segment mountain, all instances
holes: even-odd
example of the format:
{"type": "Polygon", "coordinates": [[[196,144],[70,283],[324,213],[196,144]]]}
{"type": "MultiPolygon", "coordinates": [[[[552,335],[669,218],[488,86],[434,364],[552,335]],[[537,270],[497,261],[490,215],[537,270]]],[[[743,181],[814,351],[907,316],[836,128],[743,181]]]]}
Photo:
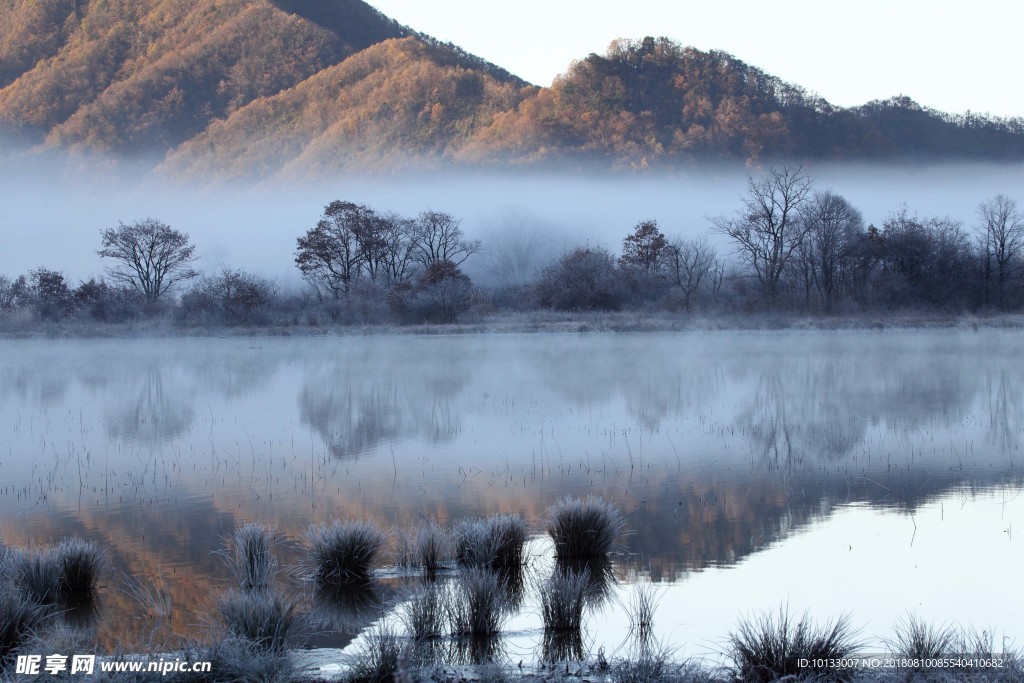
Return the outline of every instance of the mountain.
{"type": "Polygon", "coordinates": [[[277,93],[378,42],[406,35],[408,31],[359,0],[332,0],[328,3],[296,0],[9,0],[0,5],[0,127],[30,142],[44,141],[47,146],[122,154],[163,153],[205,129],[215,119],[225,117],[251,101],[277,93]]]}
{"type": "Polygon", "coordinates": [[[571,66],[568,72],[481,131],[462,153],[462,158],[478,162],[500,158],[508,162],[529,162],[544,158],[575,159],[608,167],[642,167],[712,158],[755,160],[762,157],[833,159],[1024,159],[1024,121],[965,117],[958,119],[924,108],[904,97],[851,109],[842,109],[722,52],[684,48],[666,38],[639,41],[614,41],[605,56],[593,54],[571,66]]]}
{"type": "Polygon", "coordinates": [[[548,88],[535,88],[494,65],[400,25],[360,0],[0,0],[0,136],[33,148],[156,160],[158,173],[173,177],[220,178],[311,176],[340,171],[391,171],[405,167],[562,164],[581,168],[630,169],[691,164],[706,159],[851,159],[970,160],[1024,159],[1024,121],[947,116],[900,97],[842,109],[722,52],[685,48],[665,38],[615,41],[605,55],[592,54],[574,64],[548,88]]]}
{"type": "Polygon", "coordinates": [[[223,178],[272,175],[307,176],[344,170],[394,170],[414,163],[425,164],[452,158],[464,142],[498,114],[514,107],[531,89],[516,79],[474,66],[462,53],[448,46],[429,43],[415,36],[381,42],[274,96],[255,100],[170,153],[159,171],[176,176],[214,175],[223,178]]]}

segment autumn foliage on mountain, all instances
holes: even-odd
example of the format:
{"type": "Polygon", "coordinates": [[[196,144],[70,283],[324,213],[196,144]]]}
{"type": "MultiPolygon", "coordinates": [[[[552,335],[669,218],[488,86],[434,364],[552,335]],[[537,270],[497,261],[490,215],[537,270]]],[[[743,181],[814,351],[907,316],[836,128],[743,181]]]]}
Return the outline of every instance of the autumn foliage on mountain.
{"type": "Polygon", "coordinates": [[[844,110],[724,53],[685,48],[665,38],[614,41],[605,56],[593,54],[575,63],[547,89],[530,86],[497,66],[397,24],[359,0],[0,0],[0,136],[25,147],[158,159],[160,173],[177,177],[307,176],[344,170],[387,171],[410,166],[559,164],[589,168],[630,169],[687,164],[706,159],[1024,159],[1024,122],[974,116],[948,116],[901,97],[844,110]]]}

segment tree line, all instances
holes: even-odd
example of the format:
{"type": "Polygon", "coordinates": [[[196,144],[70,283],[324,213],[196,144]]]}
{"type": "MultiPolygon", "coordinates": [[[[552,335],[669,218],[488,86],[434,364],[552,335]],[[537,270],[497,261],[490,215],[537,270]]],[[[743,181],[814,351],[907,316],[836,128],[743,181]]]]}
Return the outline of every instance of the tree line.
{"type": "Polygon", "coordinates": [[[921,217],[903,206],[890,213],[880,226],[865,225],[861,212],[839,193],[817,187],[800,166],[783,166],[749,178],[742,204],[731,214],[709,218],[708,234],[695,237],[667,236],[655,220],[641,220],[624,237],[618,254],[603,246],[578,245],[546,261],[536,235],[512,226],[486,244],[466,236],[458,217],[430,209],[410,218],[348,201],[331,201],[316,224],[297,238],[293,261],[304,281],[303,291],[283,293],[277,282],[237,268],[202,274],[193,268],[199,256],[188,234],[150,218],[102,230],[97,254],[105,260],[105,276],[72,284],[62,272],[40,267],[13,278],[0,275],[0,320],[9,328],[18,324],[74,320],[126,323],[149,318],[167,318],[180,325],[303,325],[385,323],[450,323],[503,310],[613,311],[626,309],[693,314],[772,312],[820,315],[909,310],[951,313],[1014,311],[1024,306],[1024,217],[1015,200],[1001,194],[979,203],[973,226],[945,217],[921,217]],[[492,283],[477,286],[462,268],[472,259],[484,260],[492,283]],[[723,236],[730,250],[721,256],[708,237],[723,236]]]}

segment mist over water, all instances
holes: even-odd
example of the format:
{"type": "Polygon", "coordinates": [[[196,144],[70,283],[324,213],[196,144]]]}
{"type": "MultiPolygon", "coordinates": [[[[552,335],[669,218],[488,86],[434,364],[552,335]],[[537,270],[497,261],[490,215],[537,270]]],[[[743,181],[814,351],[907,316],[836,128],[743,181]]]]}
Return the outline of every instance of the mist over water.
{"type": "MultiPolygon", "coordinates": [[[[465,269],[476,280],[485,281],[487,240],[497,232],[530,229],[544,233],[546,255],[577,245],[605,246],[617,254],[624,238],[640,220],[656,219],[665,235],[708,236],[722,255],[731,249],[721,236],[710,234],[708,217],[731,214],[739,208],[748,176],[761,170],[728,164],[702,166],[674,173],[573,174],[536,171],[513,173],[450,170],[389,176],[354,176],[301,184],[269,180],[253,187],[175,185],[98,162],[95,169],[80,161],[70,170],[59,161],[7,158],[0,173],[5,201],[0,204],[0,229],[5,245],[0,252],[0,272],[11,277],[40,266],[63,271],[73,281],[103,274],[103,262],[97,255],[100,230],[147,217],[157,218],[191,235],[200,257],[199,269],[239,268],[274,278],[287,287],[300,284],[293,262],[296,238],[315,226],[325,205],[336,198],[365,204],[380,212],[392,211],[411,217],[426,209],[445,211],[460,219],[468,237],[483,240],[484,252],[466,262],[465,269]]],[[[978,165],[914,166],[855,164],[808,164],[807,168],[819,189],[830,189],[846,197],[863,213],[866,224],[880,225],[887,215],[905,205],[922,216],[950,216],[973,228],[979,203],[1000,193],[1014,198],[1024,186],[1024,165],[978,165]]]]}

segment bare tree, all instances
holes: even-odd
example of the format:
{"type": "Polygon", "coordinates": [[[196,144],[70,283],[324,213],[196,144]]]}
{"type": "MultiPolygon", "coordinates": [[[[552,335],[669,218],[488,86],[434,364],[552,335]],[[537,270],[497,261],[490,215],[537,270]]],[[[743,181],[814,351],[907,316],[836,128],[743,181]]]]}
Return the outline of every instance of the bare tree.
{"type": "Polygon", "coordinates": [[[556,248],[552,235],[557,229],[553,226],[545,223],[530,215],[514,210],[507,210],[485,231],[485,245],[481,253],[486,263],[484,268],[485,274],[495,284],[505,287],[525,285],[535,277],[543,265],[553,260],[556,248]]]}
{"type": "Polygon", "coordinates": [[[799,249],[798,258],[806,264],[804,270],[821,296],[827,313],[832,311],[837,293],[840,287],[843,263],[857,237],[863,229],[863,220],[860,212],[843,197],[831,191],[814,192],[810,200],[804,204],[800,213],[807,232],[803,245],[799,249]]]}
{"type": "Polygon", "coordinates": [[[978,213],[981,223],[979,240],[982,253],[982,274],[986,284],[990,286],[994,280],[999,305],[1004,305],[1007,286],[1018,269],[1019,256],[1024,244],[1024,217],[1018,209],[1016,201],[1001,194],[980,204],[978,208],[978,213]]]}
{"type": "Polygon", "coordinates": [[[416,259],[426,270],[431,264],[443,261],[449,261],[457,266],[462,264],[467,258],[480,250],[480,242],[476,240],[466,240],[462,231],[459,220],[447,213],[432,211],[425,211],[420,214],[415,222],[414,230],[416,259]]]}
{"type": "Polygon", "coordinates": [[[393,284],[406,281],[411,274],[416,248],[414,233],[414,221],[402,217],[396,214],[388,214],[380,218],[383,222],[379,236],[381,240],[381,260],[383,273],[389,283],[393,284]]]}
{"type": "Polygon", "coordinates": [[[741,258],[753,269],[769,306],[775,306],[781,277],[794,252],[802,242],[808,228],[799,218],[799,209],[808,200],[811,190],[811,180],[801,167],[784,166],[772,169],[759,178],[749,178],[744,207],[735,218],[723,217],[710,219],[715,231],[725,235],[734,241],[741,258]]]}
{"type": "Polygon", "coordinates": [[[121,223],[116,227],[101,231],[102,249],[97,252],[102,257],[114,259],[118,264],[106,269],[108,276],[114,281],[131,287],[144,296],[151,304],[178,283],[195,277],[199,274],[190,265],[196,260],[195,246],[190,243],[188,234],[173,229],[165,223],[151,218],[129,224],[121,223]]]}
{"type": "Polygon", "coordinates": [[[663,251],[662,262],[669,281],[682,292],[686,312],[691,312],[691,305],[704,281],[714,274],[718,267],[718,260],[714,248],[709,245],[705,237],[689,240],[677,237],[670,241],[663,251]]]}

